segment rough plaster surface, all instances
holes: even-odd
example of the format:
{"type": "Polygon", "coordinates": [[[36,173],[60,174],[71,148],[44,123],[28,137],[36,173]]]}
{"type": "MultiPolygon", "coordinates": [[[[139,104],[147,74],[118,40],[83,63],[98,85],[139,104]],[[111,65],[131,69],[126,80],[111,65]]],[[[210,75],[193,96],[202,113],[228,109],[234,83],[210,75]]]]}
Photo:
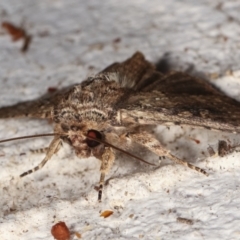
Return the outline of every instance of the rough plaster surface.
{"type": "MultiPolygon", "coordinates": [[[[99,162],[95,159],[78,159],[67,145],[63,147],[43,169],[22,179],[17,176],[36,165],[44,158],[43,154],[33,154],[30,150],[48,146],[50,138],[25,140],[0,144],[0,240],[32,240],[53,239],[50,232],[52,225],[58,221],[64,221],[73,233],[71,239],[78,239],[74,232],[82,233],[82,239],[236,239],[240,239],[240,190],[240,155],[236,152],[224,158],[210,157],[207,148],[211,145],[215,150],[219,139],[229,139],[232,145],[239,144],[238,136],[200,130],[174,127],[169,130],[159,125],[157,130],[160,138],[173,153],[207,170],[211,176],[206,177],[184,167],[163,160],[161,168],[154,169],[121,155],[109,175],[109,180],[104,190],[102,204],[97,203],[97,192],[93,189],[99,179],[99,162]],[[108,209],[113,210],[114,214],[105,219],[100,217],[100,212],[108,209]],[[193,219],[193,225],[188,225],[177,221],[178,217],[193,219]],[[199,145],[193,139],[200,140],[199,145]]],[[[121,1],[108,0],[104,1],[44,0],[40,1],[24,0],[0,0],[0,20],[22,25],[34,37],[28,53],[24,54],[20,52],[21,42],[13,43],[4,31],[0,29],[0,105],[5,106],[21,101],[37,98],[45,93],[50,86],[59,88],[79,82],[116,61],[121,61],[129,57],[137,50],[141,50],[149,60],[156,61],[162,57],[168,58],[172,68],[198,74],[206,77],[228,94],[240,100],[239,71],[240,53],[239,48],[240,30],[240,1],[185,0],[153,1],[121,1]]],[[[0,120],[0,139],[16,136],[52,132],[52,125],[45,121],[21,119],[23,120],[0,120]]],[[[150,162],[155,156],[147,155],[150,162]]]]}

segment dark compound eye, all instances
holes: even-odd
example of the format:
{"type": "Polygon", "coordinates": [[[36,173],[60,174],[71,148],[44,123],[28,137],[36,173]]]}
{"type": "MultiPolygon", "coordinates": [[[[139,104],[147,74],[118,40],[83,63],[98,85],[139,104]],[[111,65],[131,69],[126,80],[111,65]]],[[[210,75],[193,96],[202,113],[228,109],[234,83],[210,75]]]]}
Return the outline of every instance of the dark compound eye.
{"type": "MultiPolygon", "coordinates": [[[[93,130],[89,130],[87,134],[87,137],[90,137],[93,138],[101,140],[102,139],[102,135],[99,131],[93,130]]],[[[88,147],[92,148],[98,146],[100,143],[91,139],[86,138],[86,142],[88,146],[88,147]]]]}

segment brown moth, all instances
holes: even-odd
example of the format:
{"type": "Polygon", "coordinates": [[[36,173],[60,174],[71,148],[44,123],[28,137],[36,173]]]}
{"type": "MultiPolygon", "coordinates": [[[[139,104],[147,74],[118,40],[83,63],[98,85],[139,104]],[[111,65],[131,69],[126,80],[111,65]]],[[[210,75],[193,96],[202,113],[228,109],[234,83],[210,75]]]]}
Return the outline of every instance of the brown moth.
{"type": "MultiPolygon", "coordinates": [[[[175,72],[165,75],[155,70],[154,65],[147,61],[141,52],[137,52],[132,57],[121,63],[114,63],[97,75],[71,87],[57,92],[49,97],[44,97],[34,101],[23,102],[12,106],[0,108],[0,118],[15,118],[22,117],[51,119],[54,124],[54,130],[55,136],[46,151],[46,156],[38,166],[20,175],[22,177],[42,168],[52,156],[61,146],[61,142],[66,142],[73,147],[78,157],[86,158],[92,155],[101,160],[98,200],[100,201],[105,177],[114,162],[116,149],[126,153],[134,141],[159,156],[164,156],[177,163],[182,164],[190,168],[207,175],[204,170],[178,158],[165,149],[152,133],[152,129],[161,124],[169,126],[174,124],[187,125],[236,133],[240,133],[240,103],[226,96],[209,84],[201,80],[180,72],[175,72]]],[[[138,156],[130,155],[141,160],[138,156]]]]}

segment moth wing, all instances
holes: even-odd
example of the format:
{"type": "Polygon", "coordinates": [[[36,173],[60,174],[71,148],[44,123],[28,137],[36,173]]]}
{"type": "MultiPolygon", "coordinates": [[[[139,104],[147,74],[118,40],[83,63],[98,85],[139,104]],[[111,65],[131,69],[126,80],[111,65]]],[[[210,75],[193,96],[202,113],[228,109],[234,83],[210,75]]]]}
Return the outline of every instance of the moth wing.
{"type": "Polygon", "coordinates": [[[240,132],[240,103],[228,97],[222,93],[205,81],[200,79],[195,78],[184,73],[175,72],[161,77],[153,82],[148,83],[146,78],[145,86],[138,91],[135,92],[125,101],[120,110],[122,118],[122,125],[128,125],[129,123],[150,124],[163,124],[167,125],[176,124],[195,126],[231,132],[240,132]]]}
{"type": "MultiPolygon", "coordinates": [[[[121,63],[114,63],[109,66],[102,71],[101,73],[106,75],[110,75],[110,78],[113,79],[113,74],[114,76],[114,80],[118,82],[119,83],[121,87],[126,88],[134,89],[135,90],[139,90],[145,83],[148,78],[148,85],[153,77],[153,73],[157,73],[157,75],[161,75],[163,74],[155,72],[155,66],[146,60],[144,56],[141,52],[136,52],[134,55],[125,61],[121,63]],[[150,77],[152,78],[150,80],[149,77],[150,77]]],[[[156,79],[160,78],[158,76],[156,79]]]]}
{"type": "Polygon", "coordinates": [[[185,73],[179,72],[173,72],[165,75],[155,70],[155,66],[146,60],[142,53],[136,52],[132,57],[121,63],[115,63],[106,68],[102,73],[108,73],[115,72],[118,76],[116,79],[122,87],[130,88],[132,91],[118,106],[122,124],[126,125],[134,123],[137,124],[166,124],[164,125],[178,124],[202,127],[231,132],[240,132],[240,103],[226,96],[213,86],[204,80],[193,77],[185,73]]]}
{"type": "Polygon", "coordinates": [[[104,69],[101,73],[108,74],[115,73],[116,77],[114,80],[118,82],[121,86],[126,88],[130,88],[136,91],[148,91],[157,90],[168,93],[180,94],[184,93],[189,94],[199,94],[203,95],[210,94],[219,94],[223,95],[216,89],[207,82],[180,72],[172,72],[166,75],[165,75],[160,72],[156,71],[156,67],[151,63],[145,59],[144,55],[140,52],[136,52],[132,57],[121,63],[114,63],[104,69]]]}
{"type": "Polygon", "coordinates": [[[181,95],[182,93],[193,95],[193,94],[200,95],[224,95],[204,80],[197,78],[191,76],[185,73],[181,72],[175,72],[173,71],[167,74],[162,74],[161,72],[157,71],[155,66],[151,63],[145,59],[144,55],[140,52],[136,52],[132,57],[121,63],[114,63],[104,69],[101,73],[105,74],[110,73],[117,73],[117,79],[114,79],[119,82],[122,87],[130,88],[136,91],[148,91],[157,90],[163,92],[181,95]]]}
{"type": "Polygon", "coordinates": [[[24,117],[43,118],[50,118],[51,112],[51,104],[49,107],[49,104],[43,101],[39,100],[37,101],[29,101],[18,103],[14,105],[0,108],[0,118],[20,118],[24,117]]]}
{"type": "Polygon", "coordinates": [[[67,89],[60,90],[53,94],[47,94],[43,96],[38,99],[22,102],[13,105],[0,108],[0,118],[26,118],[24,117],[33,118],[37,118],[52,119],[53,111],[54,106],[59,103],[64,96],[68,94],[69,88],[65,88],[67,89]]]}

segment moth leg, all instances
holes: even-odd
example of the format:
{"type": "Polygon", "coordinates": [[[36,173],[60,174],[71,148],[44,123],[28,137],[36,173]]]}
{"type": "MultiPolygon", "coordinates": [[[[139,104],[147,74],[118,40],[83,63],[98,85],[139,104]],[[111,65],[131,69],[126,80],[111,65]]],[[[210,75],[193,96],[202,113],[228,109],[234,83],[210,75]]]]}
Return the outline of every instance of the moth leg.
{"type": "Polygon", "coordinates": [[[49,148],[48,149],[45,157],[40,164],[35,167],[32,169],[25,172],[20,175],[20,177],[23,177],[36,171],[42,168],[47,162],[51,158],[58,148],[58,147],[62,145],[60,145],[61,140],[58,136],[58,138],[54,138],[50,144],[49,148]]]}
{"type": "Polygon", "coordinates": [[[35,154],[35,153],[39,154],[40,153],[46,153],[47,152],[49,148],[47,147],[43,148],[30,150],[31,152],[35,154]]]}
{"type": "Polygon", "coordinates": [[[115,155],[111,147],[105,147],[104,152],[102,155],[102,161],[100,169],[101,174],[100,177],[99,185],[98,196],[98,201],[101,202],[103,188],[105,177],[106,174],[108,173],[112,166],[115,159],[115,155]]]}
{"type": "Polygon", "coordinates": [[[144,133],[137,133],[129,134],[129,137],[136,142],[144,146],[151,151],[159,156],[163,157],[164,156],[168,158],[176,163],[186,166],[190,168],[207,176],[208,176],[208,174],[205,170],[191,164],[181,159],[180,159],[173,155],[167,150],[163,147],[159,141],[150,134],[146,132],[142,132],[144,133]]]}
{"type": "MultiPolygon", "coordinates": [[[[50,147],[44,147],[46,148],[42,148],[30,150],[31,152],[35,154],[36,152],[38,154],[43,153],[47,153],[47,152],[49,148],[50,147]]],[[[60,142],[60,143],[56,149],[54,153],[54,154],[58,152],[60,149],[62,145],[62,142],[60,142]]]]}

